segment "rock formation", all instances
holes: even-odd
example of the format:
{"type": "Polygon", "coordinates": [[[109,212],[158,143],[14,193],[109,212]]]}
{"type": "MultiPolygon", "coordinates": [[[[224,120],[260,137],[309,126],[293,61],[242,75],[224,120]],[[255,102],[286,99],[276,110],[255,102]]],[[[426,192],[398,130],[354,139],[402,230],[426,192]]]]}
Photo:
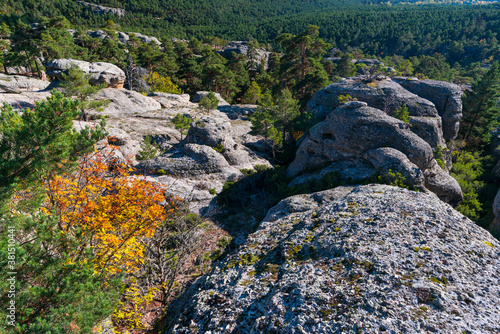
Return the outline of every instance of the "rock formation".
{"type": "MultiPolygon", "coordinates": [[[[244,41],[232,41],[224,47],[220,54],[227,59],[231,59],[233,51],[238,55],[242,54],[243,55],[248,56],[249,50],[248,42],[244,41]]],[[[268,60],[271,53],[263,48],[258,48],[260,49],[255,50],[255,60],[257,65],[263,63],[265,68],[267,69],[268,60]]]]}
{"type": "Polygon", "coordinates": [[[270,210],[257,231],[251,235],[238,251],[230,256],[188,291],[180,303],[171,307],[167,333],[382,333],[500,333],[500,276],[498,270],[500,263],[500,243],[484,230],[432,194],[426,194],[384,185],[340,187],[322,192],[287,198],[270,210]]]}
{"type": "Polygon", "coordinates": [[[121,16],[125,15],[125,10],[120,8],[115,8],[103,6],[82,1],[75,1],[78,3],[90,8],[94,13],[100,14],[104,14],[104,13],[108,14],[112,14],[116,15],[121,16]]]}
{"type": "Polygon", "coordinates": [[[109,63],[101,62],[92,63],[84,61],[69,59],[55,59],[47,64],[47,75],[54,78],[61,78],[63,73],[66,73],[69,68],[76,67],[78,68],[87,74],[91,74],[89,81],[92,84],[99,84],[104,83],[107,87],[116,88],[123,88],[126,77],[124,71],[119,68],[115,65],[109,63]]]}
{"type": "MultiPolygon", "coordinates": [[[[192,100],[192,102],[197,103],[199,102],[209,94],[209,92],[207,91],[197,91],[195,95],[192,100]]],[[[219,101],[219,106],[229,106],[230,104],[224,100],[220,94],[221,93],[214,93],[214,94],[219,101]]]]}
{"type": "Polygon", "coordinates": [[[420,81],[415,79],[405,78],[392,79],[384,76],[365,76],[345,79],[324,88],[315,94],[308,104],[308,110],[323,118],[340,105],[339,97],[348,95],[360,101],[366,102],[370,106],[384,111],[389,115],[394,115],[395,110],[403,105],[407,106],[411,117],[412,131],[428,142],[433,147],[446,146],[445,142],[457,138],[459,121],[462,116],[461,91],[459,86],[445,82],[429,80],[420,81]]]}
{"type": "Polygon", "coordinates": [[[462,199],[462,192],[457,182],[439,166],[433,156],[433,150],[427,142],[411,131],[410,125],[386,114],[381,110],[366,106],[366,102],[352,101],[329,112],[325,121],[319,123],[309,130],[309,135],[302,142],[296,154],[296,159],[289,165],[287,172],[290,177],[302,175],[292,184],[306,182],[310,176],[309,172],[314,170],[323,169],[329,172],[338,172],[347,181],[356,182],[370,174],[370,169],[373,176],[377,171],[386,172],[390,169],[394,172],[398,172],[405,177],[408,185],[419,188],[426,188],[437,194],[442,200],[457,205],[462,199]],[[352,164],[350,169],[345,168],[346,161],[352,164]]]}
{"type": "Polygon", "coordinates": [[[41,80],[24,76],[16,75],[8,75],[0,74],[0,105],[6,103],[14,108],[13,109],[21,110],[29,108],[33,109],[37,101],[40,101],[46,98],[51,94],[49,90],[51,86],[50,81],[41,80]]]}

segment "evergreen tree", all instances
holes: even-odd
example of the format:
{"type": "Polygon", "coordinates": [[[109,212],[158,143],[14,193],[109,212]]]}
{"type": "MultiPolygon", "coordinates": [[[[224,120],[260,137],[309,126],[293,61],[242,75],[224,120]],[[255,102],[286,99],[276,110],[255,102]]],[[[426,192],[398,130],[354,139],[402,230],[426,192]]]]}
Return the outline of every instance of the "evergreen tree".
{"type": "Polygon", "coordinates": [[[341,58],[337,66],[337,74],[342,77],[350,77],[354,75],[356,70],[355,66],[352,62],[353,57],[351,53],[346,53],[341,56],[341,58]]]}
{"type": "Polygon", "coordinates": [[[297,36],[289,34],[283,34],[279,36],[276,41],[282,45],[284,49],[284,54],[281,60],[279,72],[281,83],[294,91],[303,105],[304,105],[314,92],[328,83],[328,75],[320,62],[322,57],[326,53],[326,49],[332,46],[319,39],[319,27],[311,25],[306,30],[297,36]]]}
{"type": "Polygon", "coordinates": [[[98,92],[100,89],[105,88],[105,84],[97,85],[91,85],[89,81],[91,74],[86,74],[81,70],[75,66],[69,69],[67,74],[62,74],[62,82],[60,86],[63,90],[64,95],[68,97],[76,97],[80,100],[79,108],[81,112],[80,118],[86,121],[87,118],[86,109],[98,109],[109,102],[105,100],[89,100],[90,96],[98,92]]]}
{"type": "Polygon", "coordinates": [[[491,132],[498,123],[497,119],[500,115],[500,110],[498,105],[498,101],[500,97],[500,67],[498,62],[494,62],[488,70],[480,79],[473,83],[471,91],[467,91],[462,98],[463,104],[463,116],[460,127],[459,138],[464,140],[468,148],[476,150],[482,148],[489,143],[491,136],[491,132]]]}
{"type": "Polygon", "coordinates": [[[211,110],[216,109],[218,106],[219,101],[213,92],[210,91],[207,96],[206,96],[199,102],[199,106],[203,108],[208,112],[211,110]]]}
{"type": "Polygon", "coordinates": [[[260,100],[262,97],[262,95],[260,87],[256,81],[252,81],[249,88],[248,89],[245,93],[243,97],[243,102],[246,103],[253,104],[257,104],[260,100]]]}

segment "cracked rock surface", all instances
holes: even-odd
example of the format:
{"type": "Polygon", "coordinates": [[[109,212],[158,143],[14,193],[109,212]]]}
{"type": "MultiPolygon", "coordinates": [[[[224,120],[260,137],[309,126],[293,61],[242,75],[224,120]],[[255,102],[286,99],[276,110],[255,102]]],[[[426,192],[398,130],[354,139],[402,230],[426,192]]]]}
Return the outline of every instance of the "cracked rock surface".
{"type": "Polygon", "coordinates": [[[229,257],[187,292],[187,304],[181,305],[167,332],[176,333],[462,333],[498,333],[500,329],[500,243],[484,230],[432,194],[421,193],[384,185],[342,187],[307,195],[298,195],[286,199],[270,210],[257,231],[249,236],[240,249],[229,257]]]}

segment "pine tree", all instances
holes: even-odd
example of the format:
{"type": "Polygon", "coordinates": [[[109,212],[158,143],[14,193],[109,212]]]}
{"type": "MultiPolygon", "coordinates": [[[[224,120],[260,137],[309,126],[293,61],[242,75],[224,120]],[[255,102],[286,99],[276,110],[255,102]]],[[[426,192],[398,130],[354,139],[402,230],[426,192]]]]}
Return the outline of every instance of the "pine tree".
{"type": "Polygon", "coordinates": [[[110,102],[106,100],[89,100],[90,97],[101,89],[105,88],[105,84],[95,85],[89,84],[90,74],[86,74],[76,66],[69,68],[67,74],[62,74],[62,82],[60,86],[63,90],[63,94],[67,97],[76,97],[80,101],[79,108],[81,112],[80,118],[85,121],[87,120],[87,116],[86,109],[95,109],[99,110],[103,106],[110,102]]]}
{"type": "Polygon", "coordinates": [[[488,70],[480,79],[473,83],[471,91],[467,91],[462,98],[463,104],[463,116],[460,127],[459,138],[465,141],[467,146],[471,149],[477,150],[482,148],[490,142],[491,136],[491,132],[498,123],[497,119],[500,114],[500,109],[498,105],[498,101],[500,96],[500,67],[498,62],[494,62],[488,70]]]}
{"type": "Polygon", "coordinates": [[[257,104],[260,100],[262,97],[262,95],[260,87],[256,81],[252,81],[249,88],[248,89],[245,93],[243,97],[243,102],[246,103],[253,104],[257,104]]]}
{"type": "Polygon", "coordinates": [[[216,109],[218,106],[219,101],[213,92],[209,92],[207,96],[206,96],[199,102],[199,106],[205,109],[207,113],[211,110],[216,109]]]}

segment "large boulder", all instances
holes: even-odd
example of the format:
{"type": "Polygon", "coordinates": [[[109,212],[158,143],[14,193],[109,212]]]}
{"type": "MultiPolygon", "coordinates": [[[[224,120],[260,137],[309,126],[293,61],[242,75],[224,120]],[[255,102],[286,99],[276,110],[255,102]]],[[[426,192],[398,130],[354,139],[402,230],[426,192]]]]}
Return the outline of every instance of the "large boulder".
{"type": "Polygon", "coordinates": [[[123,88],[126,77],[124,71],[115,65],[109,63],[101,62],[91,63],[89,62],[71,59],[54,59],[47,66],[47,75],[56,78],[61,78],[63,73],[67,73],[67,70],[73,67],[77,67],[85,73],[91,75],[89,81],[92,84],[99,84],[104,83],[107,87],[114,88],[123,88]]]}
{"type": "Polygon", "coordinates": [[[121,8],[116,8],[103,6],[83,1],[78,1],[78,0],[75,2],[81,4],[86,7],[90,8],[93,12],[100,15],[105,14],[111,14],[119,16],[121,16],[125,15],[125,10],[121,8]]]}
{"type": "Polygon", "coordinates": [[[458,204],[462,199],[462,193],[459,185],[454,179],[438,166],[433,156],[433,150],[429,144],[410,130],[410,125],[388,115],[383,111],[370,107],[365,102],[355,101],[346,104],[331,111],[325,121],[319,123],[309,130],[309,134],[299,147],[295,159],[288,168],[287,173],[291,178],[315,170],[322,169],[340,161],[361,161],[371,164],[374,171],[387,171],[398,172],[405,177],[408,185],[421,187],[424,175],[426,188],[434,192],[449,203],[458,204]],[[421,173],[415,170],[415,166],[419,168],[421,173]]]}
{"type": "Polygon", "coordinates": [[[146,96],[134,91],[123,89],[106,88],[99,91],[93,98],[97,100],[107,100],[111,102],[105,107],[103,111],[96,114],[101,115],[106,115],[110,117],[118,117],[120,118],[126,116],[140,115],[148,111],[158,110],[161,109],[161,104],[151,97],[146,96]]]}
{"type": "Polygon", "coordinates": [[[360,101],[366,102],[370,106],[382,110],[389,115],[393,116],[397,108],[406,105],[411,117],[412,131],[416,133],[433,147],[441,146],[446,147],[446,141],[455,139],[458,133],[459,120],[462,116],[461,91],[459,86],[446,82],[430,80],[421,80],[410,78],[390,78],[382,76],[362,76],[360,77],[343,79],[338,82],[328,86],[316,93],[308,104],[308,110],[323,118],[336,108],[341,105],[342,96],[349,96],[360,101]]]}
{"type": "Polygon", "coordinates": [[[287,198],[270,210],[257,231],[249,236],[246,242],[207,276],[201,279],[175,304],[168,311],[167,333],[183,334],[192,333],[382,333],[500,333],[500,277],[498,270],[500,263],[500,242],[450,206],[442,202],[434,195],[383,185],[341,187],[317,193],[287,198]]]}
{"type": "Polygon", "coordinates": [[[159,92],[151,92],[148,96],[152,97],[161,104],[163,108],[189,107],[194,108],[195,104],[189,101],[190,97],[189,94],[174,94],[159,92]]]}
{"type": "Polygon", "coordinates": [[[22,92],[31,91],[31,92],[38,91],[42,91],[46,89],[50,86],[50,82],[45,80],[41,80],[24,76],[16,75],[10,75],[0,74],[0,89],[7,93],[14,94],[21,94],[22,92]]]}
{"type": "Polygon", "coordinates": [[[0,107],[5,103],[11,106],[15,110],[24,110],[29,108],[34,109],[37,102],[41,102],[51,95],[51,91],[41,91],[37,92],[23,92],[19,94],[0,93],[0,107]]]}
{"type": "MultiPolygon", "coordinates": [[[[222,51],[220,51],[220,54],[227,59],[231,59],[233,57],[233,53],[240,55],[248,56],[250,49],[247,41],[231,41],[228,45],[224,46],[222,51]]],[[[262,63],[267,70],[268,60],[269,62],[269,57],[271,53],[263,48],[257,48],[253,56],[257,66],[262,63]]]]}
{"type": "Polygon", "coordinates": [[[428,117],[439,117],[438,112],[433,103],[408,91],[388,77],[380,76],[376,78],[366,77],[360,77],[343,79],[336,83],[330,85],[317,92],[310,101],[307,106],[308,110],[324,119],[329,113],[342,104],[338,97],[348,95],[360,101],[366,102],[370,106],[385,111],[388,115],[393,115],[396,109],[401,107],[404,103],[407,107],[411,116],[428,117]]]}
{"type": "Polygon", "coordinates": [[[409,91],[432,102],[435,106],[442,119],[443,125],[442,125],[445,141],[455,140],[458,134],[459,126],[459,122],[462,117],[462,102],[461,97],[463,93],[461,87],[455,84],[443,81],[427,80],[418,80],[414,78],[392,78],[392,80],[396,82],[409,91]]]}

